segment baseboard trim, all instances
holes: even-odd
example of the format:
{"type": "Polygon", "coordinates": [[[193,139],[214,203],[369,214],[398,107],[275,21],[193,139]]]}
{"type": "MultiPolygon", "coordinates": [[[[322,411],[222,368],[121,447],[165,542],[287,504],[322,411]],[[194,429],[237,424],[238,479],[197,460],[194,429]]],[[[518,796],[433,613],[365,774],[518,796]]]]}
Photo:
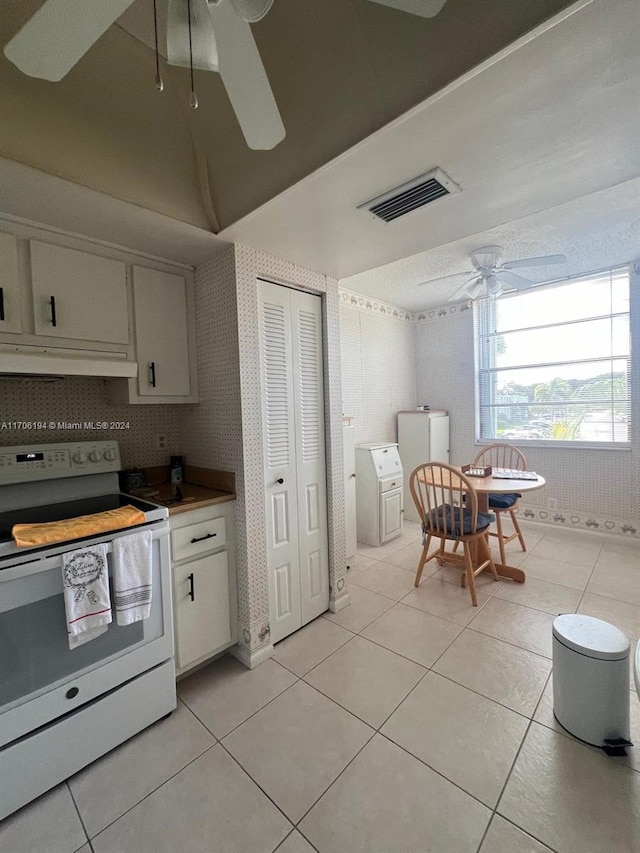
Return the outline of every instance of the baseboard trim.
{"type": "Polygon", "coordinates": [[[252,652],[236,644],[236,645],[230,648],[229,652],[249,669],[253,669],[274,655],[274,646],[271,644],[260,648],[252,652]]]}

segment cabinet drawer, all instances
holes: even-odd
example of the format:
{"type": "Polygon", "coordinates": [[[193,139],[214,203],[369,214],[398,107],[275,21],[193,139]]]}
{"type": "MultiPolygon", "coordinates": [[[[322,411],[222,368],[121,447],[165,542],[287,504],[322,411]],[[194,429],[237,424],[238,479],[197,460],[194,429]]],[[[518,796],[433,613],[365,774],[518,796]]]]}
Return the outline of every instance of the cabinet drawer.
{"type": "Polygon", "coordinates": [[[172,555],[175,562],[198,555],[205,552],[225,546],[226,542],[226,525],[224,517],[201,522],[172,530],[172,555]]]}
{"type": "Polygon", "coordinates": [[[403,487],[403,475],[401,474],[391,477],[385,478],[381,478],[378,480],[380,493],[385,493],[389,491],[403,487]]]}

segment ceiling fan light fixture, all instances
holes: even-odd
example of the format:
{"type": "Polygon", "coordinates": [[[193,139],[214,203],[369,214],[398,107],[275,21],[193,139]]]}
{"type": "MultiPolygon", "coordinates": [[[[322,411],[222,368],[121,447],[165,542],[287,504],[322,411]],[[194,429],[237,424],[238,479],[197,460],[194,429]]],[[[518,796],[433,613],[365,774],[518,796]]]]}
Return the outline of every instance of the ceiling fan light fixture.
{"type": "Polygon", "coordinates": [[[207,0],[169,0],[167,24],[167,60],[169,64],[182,67],[192,67],[201,70],[218,72],[219,68],[217,44],[207,0]],[[190,47],[190,19],[191,21],[191,52],[190,47]]]}
{"type": "Polygon", "coordinates": [[[501,283],[496,276],[493,274],[486,277],[486,283],[487,293],[492,296],[498,296],[502,294],[503,288],[501,283]]]}
{"type": "Polygon", "coordinates": [[[481,279],[477,279],[467,287],[464,292],[466,296],[470,299],[475,300],[482,293],[483,289],[483,285],[481,279]]]}

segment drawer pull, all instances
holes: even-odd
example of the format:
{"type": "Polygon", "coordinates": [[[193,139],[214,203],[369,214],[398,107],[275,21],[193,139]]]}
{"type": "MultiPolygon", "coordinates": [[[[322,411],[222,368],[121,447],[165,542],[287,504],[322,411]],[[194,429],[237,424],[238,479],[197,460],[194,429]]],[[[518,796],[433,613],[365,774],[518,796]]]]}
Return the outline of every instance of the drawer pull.
{"type": "Polygon", "coordinates": [[[192,602],[195,600],[194,573],[190,573],[187,578],[189,582],[189,596],[192,602]]]}
{"type": "Polygon", "coordinates": [[[217,536],[217,533],[209,533],[201,537],[192,538],[191,540],[191,544],[197,543],[197,542],[206,540],[217,536]]]}

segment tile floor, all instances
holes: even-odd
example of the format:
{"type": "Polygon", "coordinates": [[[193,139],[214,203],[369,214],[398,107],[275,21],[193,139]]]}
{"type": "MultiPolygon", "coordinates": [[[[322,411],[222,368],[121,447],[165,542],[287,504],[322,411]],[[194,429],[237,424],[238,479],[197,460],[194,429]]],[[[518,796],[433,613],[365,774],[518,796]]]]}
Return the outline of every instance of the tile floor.
{"type": "Polygon", "coordinates": [[[620,626],[634,640],[640,637],[640,561],[638,544],[594,534],[525,525],[528,554],[524,555],[511,542],[510,559],[528,571],[525,586],[479,578],[479,607],[473,608],[455,569],[428,564],[421,587],[413,588],[413,575],[420,549],[418,528],[408,524],[401,539],[382,549],[362,548],[349,575],[352,604],[338,614],[326,614],[278,645],[273,658],[251,672],[227,656],[179,683],[179,710],[0,824],[0,853],[313,853],[414,853],[630,853],[640,851],[640,703],[632,693],[632,737],[639,746],[625,759],[610,759],[563,733],[552,716],[551,625],[555,613],[575,611],[599,616],[620,626]]]}

